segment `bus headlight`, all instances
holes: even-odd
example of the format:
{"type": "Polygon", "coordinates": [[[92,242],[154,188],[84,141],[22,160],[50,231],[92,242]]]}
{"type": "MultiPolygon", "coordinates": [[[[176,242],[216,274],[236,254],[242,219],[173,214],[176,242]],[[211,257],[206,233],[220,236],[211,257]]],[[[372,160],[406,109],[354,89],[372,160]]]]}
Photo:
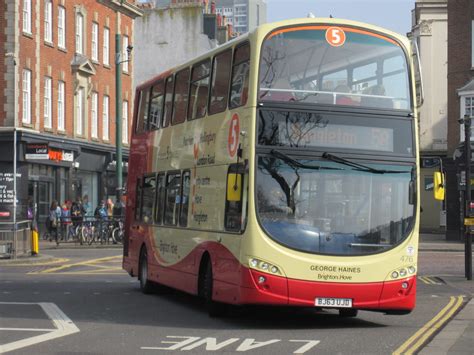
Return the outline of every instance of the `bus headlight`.
{"type": "Polygon", "coordinates": [[[391,275],[392,278],[394,279],[398,278],[399,274],[397,271],[393,271],[391,275]]]}
{"type": "Polygon", "coordinates": [[[408,267],[408,271],[410,274],[414,274],[416,272],[416,268],[414,266],[410,266],[408,267]]]}
{"type": "Polygon", "coordinates": [[[277,266],[262,260],[255,258],[250,258],[249,261],[249,267],[254,269],[268,273],[271,273],[277,275],[282,275],[281,269],[277,266]]]}
{"type": "Polygon", "coordinates": [[[405,269],[400,269],[399,273],[400,277],[405,277],[407,274],[407,270],[405,269]]]}

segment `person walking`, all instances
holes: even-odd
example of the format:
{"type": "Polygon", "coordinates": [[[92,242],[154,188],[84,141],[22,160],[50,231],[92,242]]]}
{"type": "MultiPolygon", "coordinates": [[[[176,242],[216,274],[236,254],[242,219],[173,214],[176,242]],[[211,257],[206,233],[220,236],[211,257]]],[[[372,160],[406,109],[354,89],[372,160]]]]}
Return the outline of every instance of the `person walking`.
{"type": "Polygon", "coordinates": [[[58,204],[57,200],[53,200],[50,207],[49,214],[49,232],[51,236],[55,239],[56,245],[59,245],[59,238],[58,231],[61,215],[61,209],[58,204]]]}

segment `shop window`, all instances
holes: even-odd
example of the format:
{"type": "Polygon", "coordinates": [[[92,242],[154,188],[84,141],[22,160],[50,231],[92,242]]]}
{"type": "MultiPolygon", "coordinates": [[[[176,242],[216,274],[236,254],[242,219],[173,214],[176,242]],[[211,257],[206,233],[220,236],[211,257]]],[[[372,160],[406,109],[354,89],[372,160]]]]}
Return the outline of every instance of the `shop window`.
{"type": "Polygon", "coordinates": [[[211,88],[209,110],[209,114],[214,114],[225,111],[227,107],[227,102],[229,94],[229,84],[231,73],[232,50],[227,51],[215,56],[213,64],[211,88]]]}
{"type": "Polygon", "coordinates": [[[176,225],[178,221],[180,199],[181,177],[181,173],[171,173],[167,175],[165,197],[164,225],[176,225]]]}
{"type": "Polygon", "coordinates": [[[234,54],[234,58],[232,74],[232,79],[230,99],[230,107],[234,108],[245,105],[247,102],[248,97],[249,81],[250,59],[250,45],[247,43],[243,45],[238,47],[237,47],[234,54]]]}
{"type": "Polygon", "coordinates": [[[154,201],[156,189],[156,180],[155,176],[149,176],[143,178],[142,193],[141,216],[141,221],[148,224],[152,223],[153,219],[153,211],[154,201]]]}

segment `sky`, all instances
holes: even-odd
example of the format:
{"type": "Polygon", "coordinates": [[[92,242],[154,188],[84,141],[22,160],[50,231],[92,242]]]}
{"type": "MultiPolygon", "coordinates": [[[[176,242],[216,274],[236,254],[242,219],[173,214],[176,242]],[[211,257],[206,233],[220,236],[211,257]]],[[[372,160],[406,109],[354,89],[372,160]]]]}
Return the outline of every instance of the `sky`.
{"type": "Polygon", "coordinates": [[[411,11],[414,7],[415,0],[266,0],[267,4],[267,22],[273,22],[288,19],[306,17],[310,11],[317,17],[330,17],[348,19],[374,24],[399,33],[404,35],[411,30],[411,11]]]}

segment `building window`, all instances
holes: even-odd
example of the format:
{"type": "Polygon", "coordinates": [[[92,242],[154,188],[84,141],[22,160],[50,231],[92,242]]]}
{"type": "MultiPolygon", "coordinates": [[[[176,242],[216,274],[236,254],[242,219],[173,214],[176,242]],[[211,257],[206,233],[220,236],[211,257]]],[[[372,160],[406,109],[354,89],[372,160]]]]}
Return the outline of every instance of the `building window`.
{"type": "Polygon", "coordinates": [[[23,0],[23,32],[25,32],[31,34],[31,21],[32,23],[31,15],[32,17],[31,8],[31,0],[23,0]]]}
{"type": "Polygon", "coordinates": [[[63,131],[65,130],[65,100],[64,102],[65,94],[65,84],[63,81],[59,81],[58,84],[58,113],[57,115],[58,119],[57,126],[58,130],[63,131]]]}
{"type": "Polygon", "coordinates": [[[22,122],[27,124],[31,124],[31,71],[27,69],[26,69],[24,70],[23,71],[23,105],[23,109],[22,122]]]}
{"type": "Polygon", "coordinates": [[[105,65],[109,65],[109,34],[110,32],[108,28],[104,28],[103,39],[103,64],[105,65]]]}
{"type": "Polygon", "coordinates": [[[474,20],[472,20],[471,25],[471,67],[474,68],[474,20]]]}
{"type": "Polygon", "coordinates": [[[122,142],[126,144],[128,143],[128,101],[123,101],[122,114],[122,142]]]}
{"type": "Polygon", "coordinates": [[[52,42],[52,2],[51,0],[47,0],[45,3],[44,24],[44,40],[48,42],[52,42]]]}
{"type": "Polygon", "coordinates": [[[45,77],[44,84],[44,127],[47,128],[52,128],[52,102],[51,98],[52,86],[52,81],[50,77],[45,77]]]}
{"type": "Polygon", "coordinates": [[[99,31],[97,22],[96,24],[94,21],[92,24],[92,30],[91,49],[91,56],[92,60],[97,61],[98,61],[98,31],[99,31]]]}
{"type": "Polygon", "coordinates": [[[75,34],[76,46],[76,53],[81,54],[83,54],[83,15],[78,13],[77,15],[76,13],[76,24],[75,28],[76,32],[75,34]]]}
{"type": "Polygon", "coordinates": [[[97,92],[93,92],[91,96],[91,134],[92,138],[98,138],[98,96],[97,92]]]}
{"type": "Polygon", "coordinates": [[[65,49],[66,24],[65,23],[65,8],[59,5],[58,10],[58,47],[65,49]]]}
{"type": "Polygon", "coordinates": [[[76,96],[76,134],[80,136],[84,135],[84,96],[85,98],[84,91],[85,91],[83,87],[82,87],[78,89],[76,96]]]}
{"type": "Polygon", "coordinates": [[[465,106],[464,115],[469,115],[471,118],[474,117],[474,96],[469,96],[465,97],[465,106]]]}
{"type": "Polygon", "coordinates": [[[123,72],[128,73],[129,71],[128,53],[127,48],[129,44],[129,37],[124,35],[123,37],[122,46],[123,50],[122,51],[122,58],[123,64],[122,62],[123,67],[122,68],[123,72]]]}
{"type": "Polygon", "coordinates": [[[109,141],[109,96],[105,95],[104,94],[103,101],[103,140],[109,141]]]}

